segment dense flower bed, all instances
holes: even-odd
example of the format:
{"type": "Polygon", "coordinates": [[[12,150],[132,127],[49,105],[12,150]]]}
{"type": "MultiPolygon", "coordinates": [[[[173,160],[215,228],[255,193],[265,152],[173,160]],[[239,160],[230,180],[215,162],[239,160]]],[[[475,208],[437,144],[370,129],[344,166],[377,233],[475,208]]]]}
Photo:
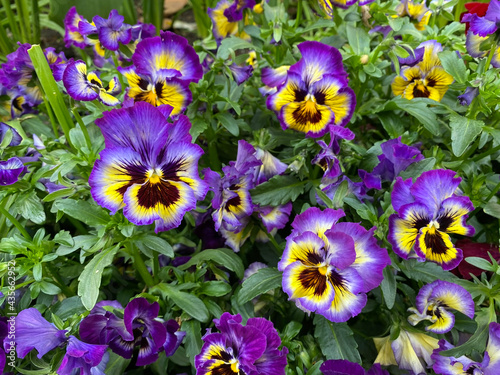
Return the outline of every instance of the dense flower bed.
{"type": "MultiPolygon", "coordinates": [[[[497,112],[500,94],[500,1],[487,3],[395,1],[196,1],[191,1],[201,37],[192,43],[177,33],[134,20],[116,10],[87,19],[73,6],[64,18],[64,42],[71,54],[20,41],[15,51],[0,57],[0,262],[0,374],[195,374],[199,375],[500,374],[500,274],[498,245],[500,236],[500,120],[497,112]]],[[[9,18],[6,31],[0,26],[0,49],[7,48],[6,35],[15,36],[17,24],[9,18]]]]}

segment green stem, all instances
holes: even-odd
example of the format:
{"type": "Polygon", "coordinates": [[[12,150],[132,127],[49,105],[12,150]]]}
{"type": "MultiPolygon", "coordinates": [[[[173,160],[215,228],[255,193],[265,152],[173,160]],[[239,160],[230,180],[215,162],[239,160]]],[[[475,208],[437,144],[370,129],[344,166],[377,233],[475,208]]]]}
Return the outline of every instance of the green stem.
{"type": "Polygon", "coordinates": [[[26,240],[31,241],[33,241],[31,237],[25,229],[14,216],[9,213],[3,206],[4,205],[0,205],[0,214],[3,214],[19,231],[25,238],[26,240]]]}
{"type": "Polygon", "coordinates": [[[0,26],[0,51],[5,55],[6,55],[13,51],[11,51],[11,44],[8,37],[6,32],[3,26],[1,24],[0,26]]]}
{"type": "Polygon", "coordinates": [[[92,149],[92,144],[87,128],[83,122],[82,118],[81,117],[78,112],[77,108],[72,108],[72,112],[76,120],[80,127],[85,138],[87,144],[87,148],[88,148],[90,152],[92,149]]]}
{"type": "Polygon", "coordinates": [[[155,283],[145,264],[145,263],[138,248],[128,241],[127,246],[132,253],[134,260],[134,266],[141,276],[143,280],[148,287],[151,287],[155,285],[155,283]]]}
{"type": "Polygon", "coordinates": [[[158,252],[154,252],[153,257],[153,275],[155,284],[157,284],[159,281],[159,275],[158,277],[160,270],[159,258],[159,254],[158,252]]]}
{"type": "Polygon", "coordinates": [[[490,155],[496,153],[494,152],[500,151],[500,145],[497,146],[481,154],[477,155],[471,159],[470,160],[474,162],[476,162],[490,155]]]}
{"type": "Polygon", "coordinates": [[[42,98],[46,108],[52,127],[54,134],[56,139],[59,138],[58,126],[56,122],[54,114],[50,105],[48,102],[46,97],[42,90],[40,88],[40,92],[42,93],[42,98]]]}
{"type": "Polygon", "coordinates": [[[492,47],[489,54],[484,68],[484,72],[486,72],[488,70],[492,59],[497,47],[496,42],[492,47]]]}
{"type": "Polygon", "coordinates": [[[465,1],[466,0],[459,0],[455,7],[455,21],[458,22],[460,21],[460,16],[463,11],[465,11],[465,5],[464,7],[465,1]]]}
{"type": "Polygon", "coordinates": [[[485,203],[489,202],[493,197],[500,189],[500,183],[498,183],[492,190],[488,196],[485,201],[485,203]]]}
{"type": "Polygon", "coordinates": [[[20,35],[20,34],[17,22],[15,20],[14,15],[11,8],[10,1],[8,0],[2,0],[2,4],[7,17],[11,32],[14,40],[21,40],[20,35]]]}
{"type": "Polygon", "coordinates": [[[28,43],[30,40],[29,36],[29,32],[27,29],[27,25],[29,25],[29,21],[27,24],[24,21],[24,9],[22,4],[22,0],[15,0],[15,3],[17,10],[19,22],[20,31],[23,44],[24,43],[28,43]]]}
{"type": "Polygon", "coordinates": [[[302,10],[303,4],[303,0],[298,0],[297,5],[297,10],[295,24],[294,28],[296,29],[299,27],[301,20],[302,10]]]}
{"type": "Polygon", "coordinates": [[[132,24],[132,25],[137,23],[137,19],[133,0],[125,0],[123,3],[123,10],[125,18],[125,22],[128,24],[132,24]]]}
{"type": "Polygon", "coordinates": [[[271,243],[277,251],[278,256],[279,255],[282,255],[283,251],[281,247],[279,245],[274,238],[267,230],[262,224],[260,227],[261,229],[266,235],[271,243]]]}
{"type": "Polygon", "coordinates": [[[65,283],[57,271],[57,269],[49,262],[44,263],[44,264],[47,269],[57,283],[60,288],[64,294],[68,297],[75,296],[75,294],[65,283]]]}
{"type": "Polygon", "coordinates": [[[40,24],[39,9],[38,0],[32,0],[32,14],[31,12],[33,27],[33,42],[31,43],[37,44],[35,43],[40,43],[40,24]]]}

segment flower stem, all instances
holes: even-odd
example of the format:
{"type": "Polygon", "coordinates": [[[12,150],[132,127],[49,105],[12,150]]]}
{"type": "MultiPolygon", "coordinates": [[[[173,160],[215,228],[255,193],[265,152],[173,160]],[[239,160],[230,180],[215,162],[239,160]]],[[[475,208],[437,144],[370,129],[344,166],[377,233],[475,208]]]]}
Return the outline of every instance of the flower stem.
{"type": "Polygon", "coordinates": [[[31,237],[25,229],[14,216],[9,213],[3,206],[4,205],[0,205],[0,214],[3,214],[19,231],[25,238],[26,240],[31,241],[33,241],[31,237]]]}
{"type": "Polygon", "coordinates": [[[496,42],[492,47],[488,56],[487,61],[484,68],[484,72],[486,72],[488,70],[492,59],[497,47],[497,46],[496,42]]]}
{"type": "Polygon", "coordinates": [[[132,253],[134,258],[134,266],[141,276],[143,280],[148,287],[151,287],[155,285],[154,281],[145,264],[144,260],[143,260],[140,252],[137,247],[132,244],[133,243],[127,242],[127,246],[132,253]]]}
{"type": "Polygon", "coordinates": [[[67,297],[75,296],[75,293],[67,286],[65,284],[61,277],[57,271],[57,269],[49,262],[45,262],[44,264],[46,268],[50,273],[53,277],[54,279],[57,283],[59,287],[66,296],[67,297]]]}
{"type": "Polygon", "coordinates": [[[87,148],[91,151],[92,151],[92,144],[87,128],[83,122],[83,121],[81,117],[78,112],[77,108],[72,108],[72,112],[76,120],[79,125],[84,136],[87,144],[87,148]]]}

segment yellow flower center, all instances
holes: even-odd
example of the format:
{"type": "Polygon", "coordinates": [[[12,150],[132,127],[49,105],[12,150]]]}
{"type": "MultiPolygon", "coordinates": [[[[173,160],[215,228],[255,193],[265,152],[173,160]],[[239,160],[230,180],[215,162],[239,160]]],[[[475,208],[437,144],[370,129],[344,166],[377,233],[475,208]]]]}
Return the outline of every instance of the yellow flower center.
{"type": "Polygon", "coordinates": [[[147,177],[148,181],[152,184],[157,184],[161,182],[161,178],[163,174],[161,170],[155,169],[147,172],[147,177]]]}
{"type": "Polygon", "coordinates": [[[326,266],[319,267],[318,270],[320,274],[324,276],[328,274],[328,266],[324,265],[326,266]]]}

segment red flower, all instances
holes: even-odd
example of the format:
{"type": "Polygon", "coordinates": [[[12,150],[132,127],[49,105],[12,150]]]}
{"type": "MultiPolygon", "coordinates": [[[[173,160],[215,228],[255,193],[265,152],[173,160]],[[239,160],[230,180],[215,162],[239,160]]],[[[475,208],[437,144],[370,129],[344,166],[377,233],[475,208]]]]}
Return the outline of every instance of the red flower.
{"type": "Polygon", "coordinates": [[[461,22],[466,24],[465,34],[467,34],[469,29],[469,24],[471,15],[476,14],[480,17],[484,17],[485,16],[489,6],[489,2],[487,3],[471,2],[473,3],[469,3],[465,4],[465,8],[469,11],[461,14],[460,19],[461,22]]]}
{"type": "Polygon", "coordinates": [[[498,261],[500,261],[500,256],[499,247],[496,245],[485,243],[477,243],[473,242],[468,239],[457,240],[456,247],[461,249],[463,252],[463,260],[459,263],[458,267],[452,270],[455,275],[467,279],[471,279],[470,273],[478,277],[484,271],[466,262],[466,258],[471,257],[479,257],[487,260],[491,262],[491,260],[488,254],[489,253],[498,261]]]}

